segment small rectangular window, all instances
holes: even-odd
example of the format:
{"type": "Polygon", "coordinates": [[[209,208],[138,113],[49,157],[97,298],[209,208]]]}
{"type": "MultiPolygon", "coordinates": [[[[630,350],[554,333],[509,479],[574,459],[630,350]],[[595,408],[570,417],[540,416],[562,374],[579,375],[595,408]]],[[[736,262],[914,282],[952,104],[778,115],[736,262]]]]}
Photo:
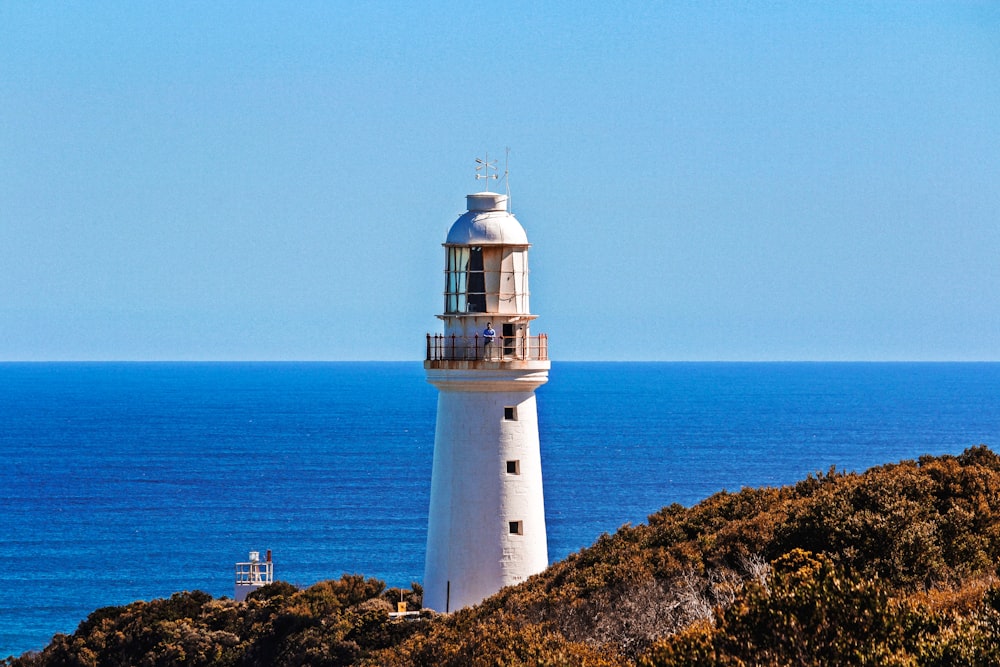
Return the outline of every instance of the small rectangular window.
{"type": "Polygon", "coordinates": [[[516,411],[516,406],[508,406],[504,408],[504,420],[517,420],[516,411]]]}
{"type": "Polygon", "coordinates": [[[506,463],[506,470],[508,474],[516,475],[520,475],[520,469],[519,460],[507,460],[506,463]]]}
{"type": "Polygon", "coordinates": [[[509,533],[513,535],[523,535],[523,521],[510,521],[509,524],[509,533]]]}

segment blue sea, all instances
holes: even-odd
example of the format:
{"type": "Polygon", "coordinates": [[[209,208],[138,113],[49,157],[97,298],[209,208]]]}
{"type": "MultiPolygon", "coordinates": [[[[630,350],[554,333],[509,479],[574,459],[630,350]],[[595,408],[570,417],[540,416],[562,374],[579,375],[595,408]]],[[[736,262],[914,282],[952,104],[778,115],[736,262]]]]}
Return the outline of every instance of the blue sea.
{"type": "MultiPolygon", "coordinates": [[[[232,567],[252,550],[272,549],[277,578],[301,585],[358,572],[400,587],[421,580],[437,395],[417,363],[0,363],[0,568],[0,657],[42,648],[56,632],[70,633],[93,609],[195,589],[232,597],[232,567]]],[[[637,523],[670,502],[690,505],[722,489],[782,485],[830,468],[854,470],[929,454],[957,453],[979,443],[1000,447],[1000,363],[555,363],[538,399],[550,560],[559,560],[628,522],[637,523]]]]}

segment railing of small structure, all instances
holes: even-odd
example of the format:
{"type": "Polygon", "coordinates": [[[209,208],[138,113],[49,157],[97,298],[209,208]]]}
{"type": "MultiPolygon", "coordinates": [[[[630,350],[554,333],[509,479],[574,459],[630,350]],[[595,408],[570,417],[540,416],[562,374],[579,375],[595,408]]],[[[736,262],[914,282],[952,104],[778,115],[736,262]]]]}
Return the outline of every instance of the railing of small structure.
{"type": "Polygon", "coordinates": [[[247,585],[262,584],[268,584],[273,583],[274,570],[272,561],[252,561],[236,563],[235,569],[235,583],[247,585]]]}
{"type": "Polygon", "coordinates": [[[547,334],[532,336],[496,337],[491,341],[479,334],[469,337],[439,334],[427,334],[426,353],[426,361],[463,361],[467,360],[510,361],[548,360],[548,345],[547,334]]]}

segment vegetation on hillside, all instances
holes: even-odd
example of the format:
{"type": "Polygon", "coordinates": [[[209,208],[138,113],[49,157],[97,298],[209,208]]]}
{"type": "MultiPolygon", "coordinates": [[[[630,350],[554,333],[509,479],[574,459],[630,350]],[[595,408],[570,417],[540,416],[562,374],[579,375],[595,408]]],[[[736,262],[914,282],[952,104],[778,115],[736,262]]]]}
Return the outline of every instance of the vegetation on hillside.
{"type": "Polygon", "coordinates": [[[159,600],[97,610],[71,635],[57,635],[44,651],[7,660],[10,667],[136,665],[643,665],[649,667],[775,665],[1000,665],[1000,458],[981,445],[956,456],[927,457],[855,473],[827,472],[786,487],[721,492],[688,509],[674,504],[649,517],[647,525],[625,526],[516,587],[507,588],[477,606],[447,616],[424,612],[414,620],[394,620],[388,615],[401,595],[417,609],[421,590],[388,590],[377,580],[346,576],[301,590],[279,582],[256,592],[244,604],[194,591],[159,600]]]}

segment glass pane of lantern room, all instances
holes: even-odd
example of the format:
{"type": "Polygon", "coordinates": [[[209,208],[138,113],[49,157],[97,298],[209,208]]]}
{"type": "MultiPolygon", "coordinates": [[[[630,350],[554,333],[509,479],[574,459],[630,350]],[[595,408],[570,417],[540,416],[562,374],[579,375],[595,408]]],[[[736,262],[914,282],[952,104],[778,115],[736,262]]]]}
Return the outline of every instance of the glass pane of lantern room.
{"type": "Polygon", "coordinates": [[[527,252],[523,249],[514,251],[510,259],[512,268],[511,273],[513,281],[513,287],[514,297],[512,302],[514,307],[514,312],[523,313],[529,312],[528,293],[527,252]]]}
{"type": "Polygon", "coordinates": [[[481,247],[474,247],[469,249],[469,258],[467,276],[467,286],[468,312],[486,312],[485,285],[483,267],[483,252],[481,247]]]}
{"type": "Polygon", "coordinates": [[[487,312],[507,312],[507,308],[503,308],[499,300],[501,273],[501,263],[502,247],[493,246],[483,248],[484,276],[484,283],[487,300],[486,304],[487,312]]]}
{"type": "Polygon", "coordinates": [[[447,249],[446,305],[446,312],[466,312],[466,285],[469,256],[469,249],[464,247],[452,247],[447,249]]]}

